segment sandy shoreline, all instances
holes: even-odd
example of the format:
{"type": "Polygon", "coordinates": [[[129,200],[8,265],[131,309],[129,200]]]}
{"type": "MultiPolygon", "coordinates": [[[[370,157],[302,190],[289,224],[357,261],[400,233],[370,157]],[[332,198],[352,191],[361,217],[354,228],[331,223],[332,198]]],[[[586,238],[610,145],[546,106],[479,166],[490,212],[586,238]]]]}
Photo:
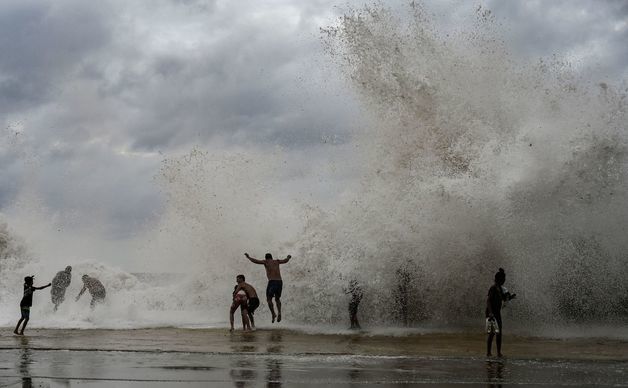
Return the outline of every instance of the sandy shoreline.
{"type": "MultiPolygon", "coordinates": [[[[304,355],[309,354],[419,357],[484,357],[485,335],[474,333],[437,333],[396,336],[361,334],[310,334],[294,330],[278,329],[263,329],[245,333],[238,330],[232,334],[226,329],[187,329],[173,328],[118,330],[86,329],[30,329],[24,337],[14,336],[9,328],[3,328],[0,337],[0,349],[17,349],[26,346],[31,349],[48,350],[175,352],[228,354],[235,353],[304,355]]],[[[628,360],[628,341],[599,338],[554,339],[506,335],[504,339],[504,352],[509,358],[526,359],[586,360],[628,360]]]]}

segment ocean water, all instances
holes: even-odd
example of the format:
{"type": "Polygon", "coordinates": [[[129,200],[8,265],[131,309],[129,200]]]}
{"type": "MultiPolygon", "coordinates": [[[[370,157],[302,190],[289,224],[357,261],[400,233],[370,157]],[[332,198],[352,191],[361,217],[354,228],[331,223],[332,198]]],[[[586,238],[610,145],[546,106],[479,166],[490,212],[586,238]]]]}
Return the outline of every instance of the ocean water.
{"type": "Polygon", "coordinates": [[[234,386],[238,387],[279,386],[412,386],[420,385],[429,386],[625,386],[628,371],[627,344],[593,341],[551,341],[519,338],[510,340],[507,348],[511,355],[504,359],[489,359],[466,353],[465,345],[482,341],[481,336],[418,336],[397,339],[383,336],[366,337],[358,335],[313,335],[284,330],[264,330],[251,333],[228,334],[226,330],[190,330],[168,329],[130,330],[73,330],[34,330],[26,337],[0,337],[0,382],[3,386],[98,387],[161,387],[234,386]],[[555,357],[560,354],[574,354],[573,358],[555,357]],[[534,342],[536,347],[528,346],[528,341],[534,342]]]}

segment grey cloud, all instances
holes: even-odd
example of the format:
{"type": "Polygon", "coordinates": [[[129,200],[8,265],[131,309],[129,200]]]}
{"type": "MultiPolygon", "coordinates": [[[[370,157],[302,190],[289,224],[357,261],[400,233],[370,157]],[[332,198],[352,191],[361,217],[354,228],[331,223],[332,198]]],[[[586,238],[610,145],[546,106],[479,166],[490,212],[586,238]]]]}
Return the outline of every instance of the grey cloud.
{"type": "Polygon", "coordinates": [[[104,8],[100,6],[94,6],[81,1],[57,1],[53,3],[44,3],[37,1],[9,1],[0,2],[0,50],[3,54],[0,58],[0,112],[13,113],[17,110],[30,108],[46,101],[55,86],[55,80],[71,72],[75,63],[80,62],[83,57],[106,44],[108,37],[104,8]]]}
{"type": "Polygon", "coordinates": [[[505,23],[506,30],[509,34],[508,39],[515,44],[514,51],[522,56],[532,58],[556,54],[561,56],[583,47],[593,47],[595,55],[584,66],[598,66],[601,71],[620,78],[625,71],[628,58],[628,47],[625,43],[628,37],[628,27],[615,31],[615,26],[628,21],[628,2],[615,0],[603,1],[587,1],[583,0],[571,1],[562,0],[549,2],[513,2],[491,1],[488,6],[501,22],[505,23]]]}
{"type": "MultiPolygon", "coordinates": [[[[58,0],[54,1],[6,0],[0,4],[0,115],[28,119],[23,129],[28,157],[36,157],[39,170],[33,184],[50,208],[62,212],[82,214],[82,222],[105,220],[115,237],[131,233],[139,223],[148,222],[162,203],[150,175],[159,170],[159,158],[124,155],[118,150],[175,152],[197,145],[213,145],[269,147],[278,145],[323,159],[328,148],[323,142],[343,143],[359,121],[360,109],[350,89],[341,81],[330,60],[322,53],[319,38],[320,23],[332,23],[341,10],[330,1],[281,1],[271,4],[191,0],[109,1],[58,0]]],[[[526,59],[566,52],[583,45],[598,43],[600,68],[612,75],[626,75],[628,27],[615,31],[613,26],[627,19],[628,5],[623,1],[562,1],[554,2],[517,2],[489,1],[488,7],[503,24],[516,53],[526,59]]],[[[18,152],[8,147],[0,149],[0,209],[5,208],[17,195],[26,170],[18,152]]],[[[465,1],[438,2],[427,6],[448,14],[450,25],[474,8],[465,1]]]]}

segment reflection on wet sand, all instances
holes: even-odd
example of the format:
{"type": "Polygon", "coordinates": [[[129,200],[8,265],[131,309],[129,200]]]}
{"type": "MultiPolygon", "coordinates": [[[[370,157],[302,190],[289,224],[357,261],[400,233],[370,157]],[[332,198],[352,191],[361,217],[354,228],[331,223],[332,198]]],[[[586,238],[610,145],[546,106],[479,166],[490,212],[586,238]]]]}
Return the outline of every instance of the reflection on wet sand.
{"type": "Polygon", "coordinates": [[[18,370],[22,379],[22,388],[32,388],[32,381],[30,369],[30,365],[32,364],[32,356],[31,351],[29,345],[29,341],[28,337],[22,336],[20,340],[21,351],[18,370]]]}
{"type": "Polygon", "coordinates": [[[360,383],[362,379],[362,371],[359,363],[355,362],[351,364],[351,368],[349,369],[348,370],[349,381],[352,383],[360,383]]]}
{"type": "MultiPolygon", "coordinates": [[[[267,387],[282,387],[282,374],[281,369],[282,361],[278,359],[272,358],[267,360],[266,366],[268,370],[267,381],[267,387]]],[[[283,347],[282,343],[283,339],[283,331],[271,330],[268,339],[267,353],[272,354],[279,354],[283,352],[283,347]]]]}
{"type": "Polygon", "coordinates": [[[267,360],[266,365],[268,370],[267,381],[267,388],[278,388],[282,386],[282,373],[281,369],[282,365],[282,361],[279,359],[271,359],[273,358],[267,360]]]}
{"type": "Polygon", "coordinates": [[[502,361],[486,361],[485,365],[486,369],[487,377],[487,387],[492,388],[502,388],[502,383],[503,377],[504,365],[502,361]]]}
{"type": "Polygon", "coordinates": [[[239,388],[242,388],[254,386],[257,378],[258,373],[255,369],[255,363],[251,360],[247,360],[239,359],[234,361],[230,374],[231,377],[235,386],[239,388]]]}
{"type": "Polygon", "coordinates": [[[231,334],[230,338],[231,346],[231,350],[236,353],[254,353],[258,351],[258,345],[257,347],[258,337],[258,332],[237,332],[231,334]]]}
{"type": "Polygon", "coordinates": [[[267,352],[275,354],[283,352],[283,347],[282,343],[283,339],[283,331],[278,331],[272,330],[269,335],[268,340],[267,352]]]}

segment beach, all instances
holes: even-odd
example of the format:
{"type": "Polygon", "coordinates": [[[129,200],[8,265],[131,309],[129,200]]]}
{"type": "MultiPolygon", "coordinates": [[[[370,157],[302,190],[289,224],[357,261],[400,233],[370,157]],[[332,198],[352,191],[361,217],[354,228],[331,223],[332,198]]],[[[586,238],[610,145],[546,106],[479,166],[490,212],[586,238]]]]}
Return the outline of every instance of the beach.
{"type": "Polygon", "coordinates": [[[24,337],[14,336],[7,327],[0,337],[0,386],[67,387],[77,386],[98,387],[167,387],[228,386],[245,387],[270,386],[377,386],[407,385],[472,386],[628,386],[628,341],[598,338],[555,339],[507,336],[504,342],[505,359],[483,357],[484,336],[476,333],[433,333],[390,336],[365,333],[347,334],[311,334],[296,330],[264,329],[246,333],[239,331],[232,333],[225,329],[189,329],[169,328],[126,330],[88,330],[32,329],[24,337]]]}

